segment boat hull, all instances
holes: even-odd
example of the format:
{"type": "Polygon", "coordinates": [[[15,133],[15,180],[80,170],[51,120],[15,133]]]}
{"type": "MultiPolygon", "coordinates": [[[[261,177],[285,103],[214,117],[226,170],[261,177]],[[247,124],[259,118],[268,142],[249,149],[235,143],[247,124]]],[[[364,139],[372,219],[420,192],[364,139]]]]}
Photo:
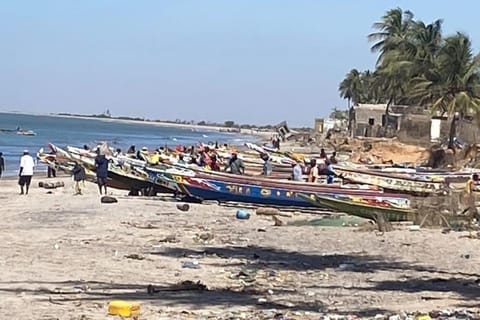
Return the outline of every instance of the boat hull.
{"type": "Polygon", "coordinates": [[[376,215],[383,214],[387,220],[392,222],[411,221],[415,218],[415,211],[409,209],[397,208],[390,206],[370,205],[359,203],[349,200],[341,200],[334,197],[315,195],[313,197],[305,194],[301,194],[300,197],[319,207],[332,209],[336,211],[359,217],[374,220],[378,219],[376,215]]]}

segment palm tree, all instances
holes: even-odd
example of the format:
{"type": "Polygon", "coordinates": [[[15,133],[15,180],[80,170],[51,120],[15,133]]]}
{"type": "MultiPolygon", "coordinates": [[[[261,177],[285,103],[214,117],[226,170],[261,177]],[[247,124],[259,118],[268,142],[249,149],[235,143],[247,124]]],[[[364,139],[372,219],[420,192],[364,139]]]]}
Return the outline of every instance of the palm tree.
{"type": "Polygon", "coordinates": [[[348,107],[350,110],[351,103],[356,104],[360,102],[360,98],[362,93],[361,82],[361,77],[360,72],[356,69],[352,69],[346,76],[344,80],[340,83],[339,88],[339,93],[342,98],[347,99],[348,107]]]}
{"type": "Polygon", "coordinates": [[[470,39],[465,34],[457,33],[456,35],[446,38],[442,46],[434,63],[435,67],[429,72],[414,80],[414,89],[411,96],[422,104],[430,104],[432,112],[439,112],[443,114],[448,114],[451,118],[448,147],[453,148],[456,131],[456,122],[460,117],[470,113],[480,114],[480,56],[473,56],[470,39]]]}
{"type": "Polygon", "coordinates": [[[352,69],[346,76],[344,80],[339,84],[339,90],[340,96],[348,101],[348,129],[350,133],[352,128],[353,112],[353,105],[360,103],[363,92],[361,77],[360,72],[356,69],[352,69]]]}
{"type": "Polygon", "coordinates": [[[371,48],[372,52],[381,52],[377,61],[377,65],[381,64],[386,53],[392,50],[401,50],[407,52],[414,49],[411,44],[412,28],[414,24],[413,18],[414,16],[412,12],[408,10],[404,11],[400,8],[390,10],[383,16],[381,21],[373,24],[373,28],[378,31],[368,35],[368,40],[371,42],[375,42],[371,48]]]}

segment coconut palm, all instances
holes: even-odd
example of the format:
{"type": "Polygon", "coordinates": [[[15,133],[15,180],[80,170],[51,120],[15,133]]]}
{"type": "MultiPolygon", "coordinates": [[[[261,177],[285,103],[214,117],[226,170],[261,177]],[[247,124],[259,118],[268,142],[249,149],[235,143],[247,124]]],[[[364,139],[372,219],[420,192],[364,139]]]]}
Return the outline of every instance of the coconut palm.
{"type": "Polygon", "coordinates": [[[432,112],[439,112],[442,114],[447,114],[451,117],[451,121],[449,137],[449,148],[453,147],[454,140],[456,132],[456,121],[465,114],[480,114],[480,56],[473,56],[472,48],[470,39],[465,34],[457,33],[456,35],[446,38],[438,53],[435,63],[435,68],[428,73],[413,80],[414,86],[412,93],[412,98],[417,100],[420,104],[430,104],[432,112]]]}
{"type": "Polygon", "coordinates": [[[360,72],[356,69],[352,69],[346,76],[344,80],[340,83],[339,88],[339,92],[341,97],[347,99],[348,105],[349,110],[352,104],[350,103],[356,104],[360,102],[362,92],[361,81],[361,76],[360,72]]]}
{"type": "Polygon", "coordinates": [[[373,28],[378,30],[368,35],[368,40],[374,43],[371,48],[372,52],[381,52],[377,61],[377,65],[381,64],[386,53],[392,50],[401,50],[407,52],[414,49],[410,40],[412,35],[412,28],[414,25],[413,17],[414,17],[413,13],[408,10],[404,11],[400,8],[390,9],[383,17],[381,21],[373,24],[373,28]]]}

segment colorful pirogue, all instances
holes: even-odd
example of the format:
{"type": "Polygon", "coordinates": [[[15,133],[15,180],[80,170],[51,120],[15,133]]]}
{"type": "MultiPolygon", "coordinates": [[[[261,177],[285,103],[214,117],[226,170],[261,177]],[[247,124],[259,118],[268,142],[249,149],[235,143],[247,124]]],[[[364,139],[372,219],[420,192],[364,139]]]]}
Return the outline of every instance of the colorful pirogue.
{"type": "MultiPolygon", "coordinates": [[[[378,212],[383,212],[391,220],[409,220],[414,213],[410,208],[410,195],[420,195],[439,194],[448,191],[448,177],[467,178],[471,173],[461,172],[452,174],[448,172],[441,173],[424,170],[417,173],[416,169],[404,169],[391,168],[392,172],[387,172],[389,167],[381,170],[357,166],[343,166],[337,165],[333,167],[337,176],[343,179],[342,183],[329,184],[298,182],[279,178],[288,176],[293,162],[310,157],[275,151],[271,157],[278,171],[270,177],[258,176],[261,161],[258,156],[270,151],[250,143],[247,151],[237,153],[245,161],[246,172],[254,175],[238,175],[206,170],[201,167],[177,163],[177,155],[170,153],[147,155],[141,159],[128,155],[115,155],[108,151],[110,161],[108,175],[108,183],[113,187],[128,190],[142,190],[147,189],[154,193],[171,193],[198,201],[211,200],[222,202],[231,202],[250,203],[259,205],[297,207],[318,207],[332,209],[350,214],[369,218],[378,212]]],[[[61,148],[51,145],[54,154],[39,152],[38,156],[41,161],[68,171],[73,167],[74,162],[79,162],[86,166],[89,177],[94,177],[96,153],[78,148],[72,147],[61,148]]],[[[231,151],[223,149],[216,152],[223,159],[229,159],[231,151]]]]}

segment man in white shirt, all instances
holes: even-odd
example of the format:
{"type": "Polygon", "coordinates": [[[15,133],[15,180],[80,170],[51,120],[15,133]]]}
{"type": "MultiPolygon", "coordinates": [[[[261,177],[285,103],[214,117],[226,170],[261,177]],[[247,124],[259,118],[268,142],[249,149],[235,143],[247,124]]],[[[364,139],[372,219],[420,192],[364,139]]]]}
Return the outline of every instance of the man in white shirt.
{"type": "Polygon", "coordinates": [[[26,186],[25,194],[28,194],[29,188],[31,181],[32,175],[33,177],[34,162],[33,158],[29,155],[29,151],[28,150],[24,150],[23,155],[20,160],[19,179],[19,184],[21,189],[21,193],[19,194],[24,194],[24,186],[26,186]]]}

